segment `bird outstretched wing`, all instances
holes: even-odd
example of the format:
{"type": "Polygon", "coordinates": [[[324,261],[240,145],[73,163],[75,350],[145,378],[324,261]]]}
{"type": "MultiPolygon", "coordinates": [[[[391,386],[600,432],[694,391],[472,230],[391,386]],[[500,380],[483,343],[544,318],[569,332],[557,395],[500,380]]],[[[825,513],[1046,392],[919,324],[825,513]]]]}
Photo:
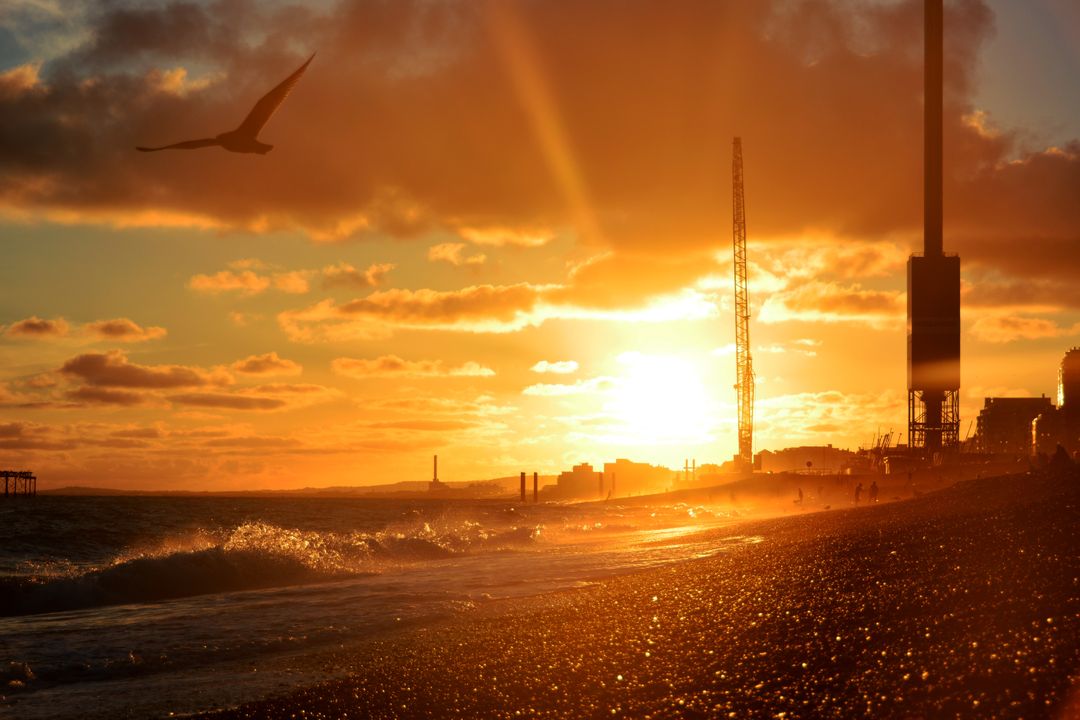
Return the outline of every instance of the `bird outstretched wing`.
{"type": "Polygon", "coordinates": [[[215,146],[221,143],[215,138],[205,138],[180,142],[164,146],[154,147],[146,147],[138,146],[134,149],[144,152],[151,152],[170,149],[180,149],[187,150],[215,146]]]}
{"type": "Polygon", "coordinates": [[[263,127],[286,98],[297,83],[314,57],[314,52],[310,58],[293,73],[265,95],[258,101],[236,131],[254,140],[263,127]]]}

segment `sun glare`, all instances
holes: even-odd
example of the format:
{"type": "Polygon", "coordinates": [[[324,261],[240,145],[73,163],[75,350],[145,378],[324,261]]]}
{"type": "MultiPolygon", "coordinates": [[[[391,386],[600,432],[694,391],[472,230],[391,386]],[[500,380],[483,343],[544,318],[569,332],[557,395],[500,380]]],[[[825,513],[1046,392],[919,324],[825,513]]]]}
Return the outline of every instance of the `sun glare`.
{"type": "Polygon", "coordinates": [[[643,445],[668,444],[672,443],[691,444],[708,441],[708,430],[713,423],[706,389],[697,364],[685,358],[666,355],[647,355],[635,352],[619,355],[618,361],[624,368],[612,391],[612,399],[604,409],[618,420],[628,442],[643,445]]]}

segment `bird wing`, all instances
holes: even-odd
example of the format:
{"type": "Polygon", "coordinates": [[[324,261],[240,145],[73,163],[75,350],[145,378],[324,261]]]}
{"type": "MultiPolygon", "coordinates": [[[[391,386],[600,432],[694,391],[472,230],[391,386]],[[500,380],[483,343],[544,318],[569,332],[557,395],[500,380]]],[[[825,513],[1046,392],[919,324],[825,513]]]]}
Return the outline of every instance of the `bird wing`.
{"type": "Polygon", "coordinates": [[[293,73],[265,95],[258,101],[235,132],[245,135],[254,140],[260,131],[293,89],[314,57],[314,52],[310,58],[293,73]]]}
{"type": "Polygon", "coordinates": [[[147,147],[137,146],[135,149],[142,152],[151,152],[170,149],[182,149],[187,150],[215,146],[221,143],[215,138],[207,138],[203,139],[191,140],[158,147],[147,147]]]}

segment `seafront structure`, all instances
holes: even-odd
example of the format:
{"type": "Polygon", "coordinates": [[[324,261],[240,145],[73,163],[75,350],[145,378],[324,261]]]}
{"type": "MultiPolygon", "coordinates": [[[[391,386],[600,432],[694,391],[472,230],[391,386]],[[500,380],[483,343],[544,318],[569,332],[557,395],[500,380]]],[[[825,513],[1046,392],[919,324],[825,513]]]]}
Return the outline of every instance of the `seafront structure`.
{"type": "Polygon", "coordinates": [[[910,256],[907,271],[908,325],[908,438],[912,453],[929,460],[942,451],[955,448],[959,444],[960,332],[960,258],[945,253],[943,247],[943,0],[925,0],[924,134],[924,251],[910,256]]]}
{"type": "Polygon", "coordinates": [[[26,496],[36,496],[37,492],[37,479],[33,472],[29,471],[20,471],[2,470],[0,473],[0,479],[3,483],[3,497],[26,496]]]}

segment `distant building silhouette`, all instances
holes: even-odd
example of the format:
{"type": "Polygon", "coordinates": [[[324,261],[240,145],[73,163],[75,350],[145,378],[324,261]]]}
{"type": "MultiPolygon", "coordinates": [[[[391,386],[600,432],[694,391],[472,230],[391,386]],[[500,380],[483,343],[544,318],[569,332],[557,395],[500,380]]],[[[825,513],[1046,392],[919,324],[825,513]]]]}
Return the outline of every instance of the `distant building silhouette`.
{"type": "Polygon", "coordinates": [[[597,473],[589,463],[583,463],[573,466],[572,471],[564,471],[558,477],[555,486],[547,485],[542,489],[546,499],[595,499],[597,495],[597,473]]]}
{"type": "Polygon", "coordinates": [[[816,474],[827,473],[833,474],[838,473],[846,466],[850,465],[856,461],[856,454],[850,451],[834,448],[831,444],[826,446],[807,446],[788,448],[776,451],[764,450],[757,454],[756,461],[762,472],[799,472],[816,474]]]}
{"type": "Polygon", "coordinates": [[[555,485],[545,485],[540,492],[544,499],[591,500],[600,497],[619,497],[662,492],[668,489],[674,476],[670,469],[624,459],[618,459],[613,462],[605,463],[603,471],[598,471],[589,463],[576,464],[571,470],[562,472],[558,477],[555,485]]]}
{"type": "Polygon", "coordinates": [[[636,462],[626,459],[617,459],[613,462],[605,463],[604,468],[604,474],[606,478],[617,477],[618,483],[616,495],[620,497],[661,492],[667,489],[671,482],[673,475],[670,469],[643,463],[636,462]]]}
{"type": "Polygon", "coordinates": [[[1032,423],[1039,416],[1054,410],[1053,402],[1048,397],[1030,398],[996,397],[998,398],[985,398],[983,407],[977,419],[976,446],[980,452],[995,454],[1026,455],[1031,453],[1032,433],[1032,423]]]}
{"type": "Polygon", "coordinates": [[[1053,455],[1058,445],[1063,446],[1065,450],[1075,457],[1080,451],[1080,347],[1074,347],[1066,353],[1059,367],[1058,378],[1058,407],[1049,409],[1038,416],[1032,424],[1032,451],[1037,454],[1053,455]]]}

